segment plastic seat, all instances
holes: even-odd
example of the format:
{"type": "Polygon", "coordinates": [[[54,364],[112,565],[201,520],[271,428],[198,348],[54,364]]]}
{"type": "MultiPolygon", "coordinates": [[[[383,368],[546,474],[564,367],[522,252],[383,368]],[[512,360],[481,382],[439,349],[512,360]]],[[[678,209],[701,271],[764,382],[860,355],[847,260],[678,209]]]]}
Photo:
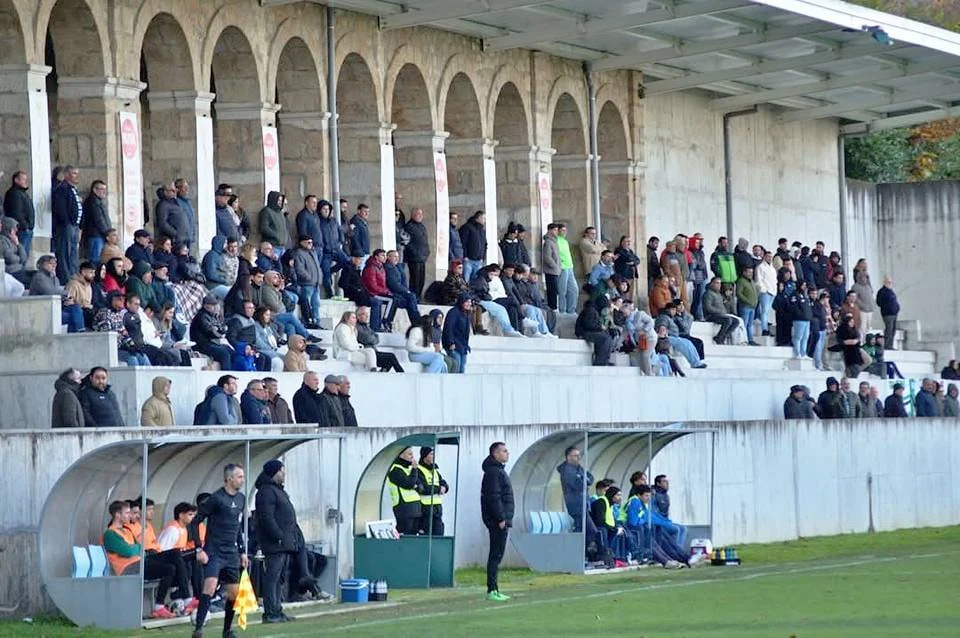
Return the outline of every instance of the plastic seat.
{"type": "Polygon", "coordinates": [[[90,575],[91,561],[86,548],[79,546],[73,546],[72,550],[73,556],[73,567],[72,578],[86,578],[90,575]]]}
{"type": "Polygon", "coordinates": [[[568,533],[572,531],[574,522],[572,517],[566,512],[561,512],[560,515],[562,523],[562,530],[564,533],[568,533]]]}
{"type": "Polygon", "coordinates": [[[99,545],[88,545],[90,560],[90,577],[101,577],[109,575],[109,567],[104,548],[99,545]]]}
{"type": "Polygon", "coordinates": [[[543,522],[539,512],[532,511],[528,514],[530,514],[530,533],[535,534],[539,534],[543,533],[543,522]]]}
{"type": "Polygon", "coordinates": [[[565,531],[563,523],[562,512],[553,511],[549,513],[549,515],[551,522],[553,533],[557,534],[562,533],[565,531]]]}
{"type": "Polygon", "coordinates": [[[554,529],[553,521],[551,517],[549,512],[540,512],[543,522],[544,534],[550,534],[557,533],[558,530],[554,529]]]}

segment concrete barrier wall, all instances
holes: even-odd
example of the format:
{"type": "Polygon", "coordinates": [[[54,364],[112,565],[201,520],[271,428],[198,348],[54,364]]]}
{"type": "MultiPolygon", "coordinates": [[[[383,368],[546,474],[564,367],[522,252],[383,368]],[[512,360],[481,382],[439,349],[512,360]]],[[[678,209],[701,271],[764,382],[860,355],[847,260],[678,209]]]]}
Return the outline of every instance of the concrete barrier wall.
{"type": "MultiPolygon", "coordinates": [[[[952,419],[823,422],[735,422],[719,424],[713,451],[707,435],[689,436],[668,446],[648,469],[649,477],[663,472],[671,478],[672,518],[681,522],[702,522],[710,518],[710,457],[715,458],[714,541],[725,544],[788,540],[803,536],[861,532],[871,528],[881,530],[960,523],[960,429],[952,419]]],[[[95,448],[120,439],[165,435],[169,430],[94,430],[83,431],[5,432],[0,436],[0,474],[19,486],[5,492],[0,517],[0,608],[15,607],[14,614],[33,613],[45,605],[37,578],[36,535],[40,511],[53,484],[75,459],[95,448]]],[[[492,440],[506,440],[515,460],[530,444],[552,432],[584,426],[569,424],[484,425],[461,428],[460,477],[455,486],[459,506],[457,520],[457,566],[483,563],[487,542],[479,517],[480,465],[492,440]]],[[[325,511],[337,503],[336,476],[331,443],[322,449],[311,443],[289,452],[285,459],[289,471],[288,488],[302,518],[307,536],[336,543],[335,528],[325,523],[325,511]]],[[[344,471],[339,495],[346,521],[339,534],[342,576],[350,575],[353,498],[359,476],[373,455],[399,437],[415,431],[451,430],[447,428],[366,428],[346,432],[343,447],[344,471]]],[[[229,433],[251,433],[307,431],[311,428],[232,428],[229,433]]],[[[453,483],[454,460],[450,454],[437,458],[441,469],[453,483]]],[[[222,434],[225,430],[189,429],[180,432],[222,434]]],[[[510,564],[521,564],[510,547],[507,559],[510,564]]],[[[447,499],[447,524],[452,523],[452,501],[447,499]]],[[[604,428],[631,426],[605,423],[604,428]]],[[[260,468],[250,468],[251,481],[260,468]]]]}

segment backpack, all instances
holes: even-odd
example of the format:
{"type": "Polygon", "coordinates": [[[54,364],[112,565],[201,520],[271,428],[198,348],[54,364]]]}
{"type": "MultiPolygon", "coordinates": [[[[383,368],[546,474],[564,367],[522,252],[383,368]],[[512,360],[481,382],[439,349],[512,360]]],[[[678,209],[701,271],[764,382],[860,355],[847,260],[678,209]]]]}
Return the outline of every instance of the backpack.
{"type": "Polygon", "coordinates": [[[194,425],[206,425],[210,419],[211,413],[210,399],[207,397],[196,406],[194,412],[194,419],[193,421],[194,425]]]}
{"type": "Polygon", "coordinates": [[[431,304],[438,305],[443,305],[443,282],[435,281],[429,285],[424,294],[424,301],[431,304]]]}

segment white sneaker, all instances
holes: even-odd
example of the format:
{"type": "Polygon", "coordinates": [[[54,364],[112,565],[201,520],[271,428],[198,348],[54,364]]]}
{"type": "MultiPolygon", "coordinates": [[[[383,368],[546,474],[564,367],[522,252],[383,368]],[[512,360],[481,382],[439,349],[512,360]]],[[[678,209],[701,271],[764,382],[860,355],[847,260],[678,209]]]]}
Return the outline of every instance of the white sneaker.
{"type": "Polygon", "coordinates": [[[664,565],[664,569],[680,569],[683,565],[677,561],[673,560],[668,560],[664,565]]]}
{"type": "Polygon", "coordinates": [[[555,334],[551,333],[547,332],[549,333],[544,333],[542,336],[549,338],[555,339],[559,339],[559,336],[555,334]]]}
{"type": "Polygon", "coordinates": [[[519,338],[526,338],[525,335],[519,332],[515,331],[508,333],[504,336],[510,337],[519,338]]]}

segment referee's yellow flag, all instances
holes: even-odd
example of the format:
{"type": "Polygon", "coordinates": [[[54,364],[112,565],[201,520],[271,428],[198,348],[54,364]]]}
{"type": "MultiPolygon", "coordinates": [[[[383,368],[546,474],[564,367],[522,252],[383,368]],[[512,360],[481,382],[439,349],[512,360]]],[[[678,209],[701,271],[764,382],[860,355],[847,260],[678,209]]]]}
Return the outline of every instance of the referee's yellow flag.
{"type": "Polygon", "coordinates": [[[243,570],[241,577],[237,597],[234,602],[234,610],[236,614],[238,626],[245,631],[247,625],[247,613],[256,611],[258,607],[256,596],[247,570],[243,570]]]}

